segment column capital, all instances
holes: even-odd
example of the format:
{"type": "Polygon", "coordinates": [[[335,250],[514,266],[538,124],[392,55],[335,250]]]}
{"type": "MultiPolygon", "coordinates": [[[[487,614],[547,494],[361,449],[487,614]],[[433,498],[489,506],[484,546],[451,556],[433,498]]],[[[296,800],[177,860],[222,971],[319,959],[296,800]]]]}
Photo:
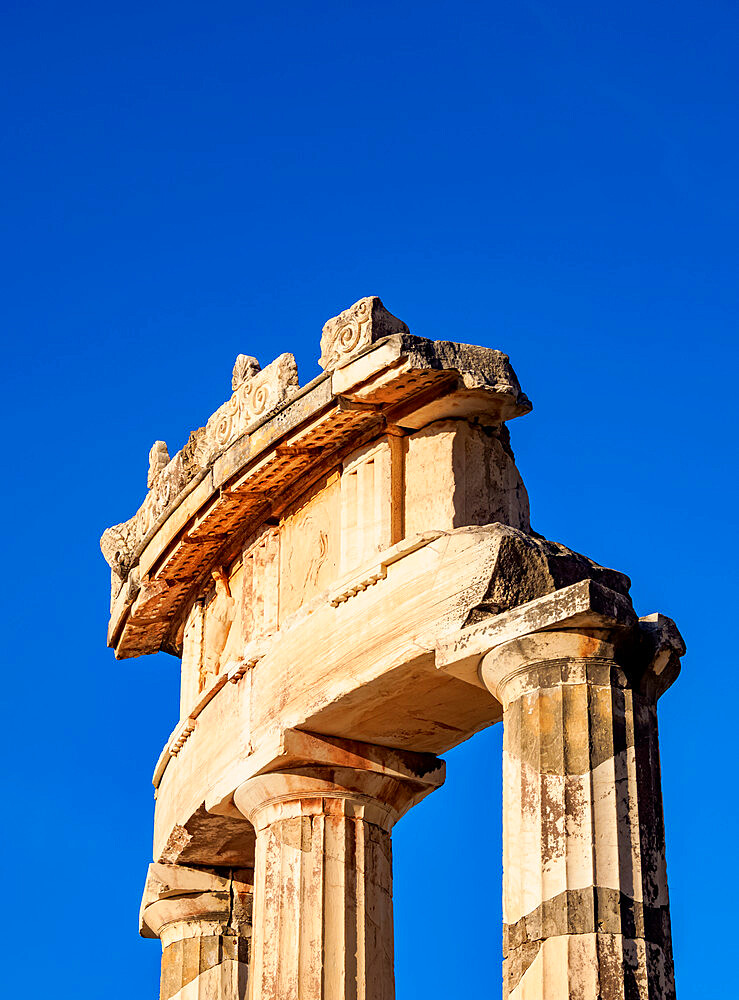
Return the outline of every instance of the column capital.
{"type": "Polygon", "coordinates": [[[164,863],[151,863],[149,867],[140,910],[140,934],[144,937],[161,938],[163,946],[180,937],[212,935],[228,933],[237,934],[250,927],[253,874],[251,870],[232,870],[227,876],[211,871],[164,863]]]}
{"type": "Polygon", "coordinates": [[[496,646],[482,658],[479,671],[483,683],[504,706],[514,698],[533,687],[549,687],[561,683],[588,683],[636,690],[656,701],[678,676],[685,647],[674,621],[661,615],[651,615],[626,628],[616,623],[611,627],[554,629],[531,633],[496,646]]]}
{"type": "Polygon", "coordinates": [[[438,643],[436,651],[437,667],[489,690],[503,703],[505,697],[504,688],[513,676],[534,666],[557,660],[567,661],[569,671],[576,671],[586,661],[591,662],[591,673],[598,672],[594,664],[601,663],[600,675],[611,664],[622,673],[621,686],[633,686],[659,697],[679,674],[679,659],[685,651],[685,645],[674,622],[660,613],[638,618],[629,599],[588,578],[460,630],[438,643]]]}
{"type": "Polygon", "coordinates": [[[445,763],[433,755],[399,750],[314,734],[303,734],[303,754],[291,762],[289,767],[262,772],[247,780],[234,792],[234,804],[258,831],[278,820],[310,815],[328,814],[359,818],[389,831],[398,819],[414,805],[444,783],[445,763]]]}

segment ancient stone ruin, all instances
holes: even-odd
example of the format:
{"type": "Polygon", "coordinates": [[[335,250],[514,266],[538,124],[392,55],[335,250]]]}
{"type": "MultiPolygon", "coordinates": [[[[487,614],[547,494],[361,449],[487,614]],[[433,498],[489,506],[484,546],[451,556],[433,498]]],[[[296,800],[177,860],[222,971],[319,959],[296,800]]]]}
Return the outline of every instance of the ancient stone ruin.
{"type": "Polygon", "coordinates": [[[141,909],[140,933],[162,941],[161,1000],[390,1000],[394,997],[391,832],[396,821],[444,782],[442,754],[486,727],[503,720],[504,922],[503,995],[511,1000],[673,998],[674,988],[658,752],[657,699],[677,676],[684,645],[673,622],[658,613],[639,618],[629,598],[630,579],[539,535],[530,527],[528,497],[510,447],[507,422],[531,410],[505,354],[490,349],[417,337],[373,296],[326,322],[321,341],[321,375],[301,388],[293,356],[285,353],[262,370],[254,358],[240,355],[233,370],[232,395],[172,458],[161,440],[149,453],[148,493],[135,517],[104,532],[101,548],[113,572],[109,642],[119,658],[165,650],[181,659],[181,716],[155,767],[154,847],[141,909]]]}

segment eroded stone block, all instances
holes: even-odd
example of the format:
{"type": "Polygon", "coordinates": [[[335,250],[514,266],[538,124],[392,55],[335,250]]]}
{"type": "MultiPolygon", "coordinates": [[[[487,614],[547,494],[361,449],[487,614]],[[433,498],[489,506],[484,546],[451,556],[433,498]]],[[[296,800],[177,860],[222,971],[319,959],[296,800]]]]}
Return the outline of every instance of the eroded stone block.
{"type": "Polygon", "coordinates": [[[501,439],[499,430],[472,424],[465,420],[447,420],[432,423],[410,435],[406,440],[407,454],[405,466],[405,531],[410,534],[418,531],[436,529],[448,530],[465,525],[481,525],[500,522],[528,532],[530,528],[528,495],[510,452],[501,439]]]}

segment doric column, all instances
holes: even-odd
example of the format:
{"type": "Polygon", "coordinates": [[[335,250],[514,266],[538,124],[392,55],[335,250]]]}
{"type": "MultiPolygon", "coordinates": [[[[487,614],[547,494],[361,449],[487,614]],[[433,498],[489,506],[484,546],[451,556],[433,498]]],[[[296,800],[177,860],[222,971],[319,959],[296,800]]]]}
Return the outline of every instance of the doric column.
{"type": "Polygon", "coordinates": [[[583,617],[584,624],[559,629],[551,617],[547,629],[502,642],[483,658],[479,676],[504,707],[503,800],[504,830],[504,997],[514,1000],[667,1000],[675,995],[666,871],[657,723],[657,698],[677,675],[684,645],[673,623],[661,615],[635,621],[632,613],[609,622],[607,616],[583,617]]]}
{"type": "Polygon", "coordinates": [[[224,876],[210,871],[166,864],[151,864],[149,870],[141,911],[141,932],[143,936],[160,938],[162,946],[162,962],[160,1000],[245,1000],[247,993],[251,927],[252,874],[250,870],[233,871],[224,876]]]}
{"type": "Polygon", "coordinates": [[[253,777],[236,791],[233,801],[256,828],[255,895],[251,1000],[392,1000],[394,992],[391,827],[404,812],[443,782],[443,763],[430,755],[398,752],[358,743],[320,738],[320,752],[313,763],[253,777]]]}

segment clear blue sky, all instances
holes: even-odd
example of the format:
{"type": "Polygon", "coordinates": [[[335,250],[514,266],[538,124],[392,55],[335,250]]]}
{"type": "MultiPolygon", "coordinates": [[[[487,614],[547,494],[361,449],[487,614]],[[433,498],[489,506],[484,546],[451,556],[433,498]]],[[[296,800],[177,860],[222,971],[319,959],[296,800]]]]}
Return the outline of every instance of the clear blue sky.
{"type": "MultiPolygon", "coordinates": [[[[148,447],[159,437],[176,450],[228,394],[234,355],[296,353],[303,382],[315,376],[321,323],[363,295],[376,294],[419,335],[490,345],[508,352],[535,410],[510,426],[537,530],[631,575],[638,612],[674,616],[689,643],[682,676],[659,705],[677,983],[681,997],[738,996],[728,920],[737,894],[735,768],[736,440],[739,10],[734,2],[410,2],[353,4],[6,2],[0,41],[3,205],[2,382],[5,464],[2,597],[6,700],[2,724],[4,906],[7,995],[86,1000],[157,996],[159,948],[137,938],[137,910],[152,841],[151,771],[177,716],[178,663],[166,655],[116,663],[105,645],[109,575],[97,548],[102,529],[133,514],[145,492],[148,447]]],[[[500,727],[448,754],[448,784],[403,820],[395,834],[397,1000],[500,996],[500,727]]]]}

